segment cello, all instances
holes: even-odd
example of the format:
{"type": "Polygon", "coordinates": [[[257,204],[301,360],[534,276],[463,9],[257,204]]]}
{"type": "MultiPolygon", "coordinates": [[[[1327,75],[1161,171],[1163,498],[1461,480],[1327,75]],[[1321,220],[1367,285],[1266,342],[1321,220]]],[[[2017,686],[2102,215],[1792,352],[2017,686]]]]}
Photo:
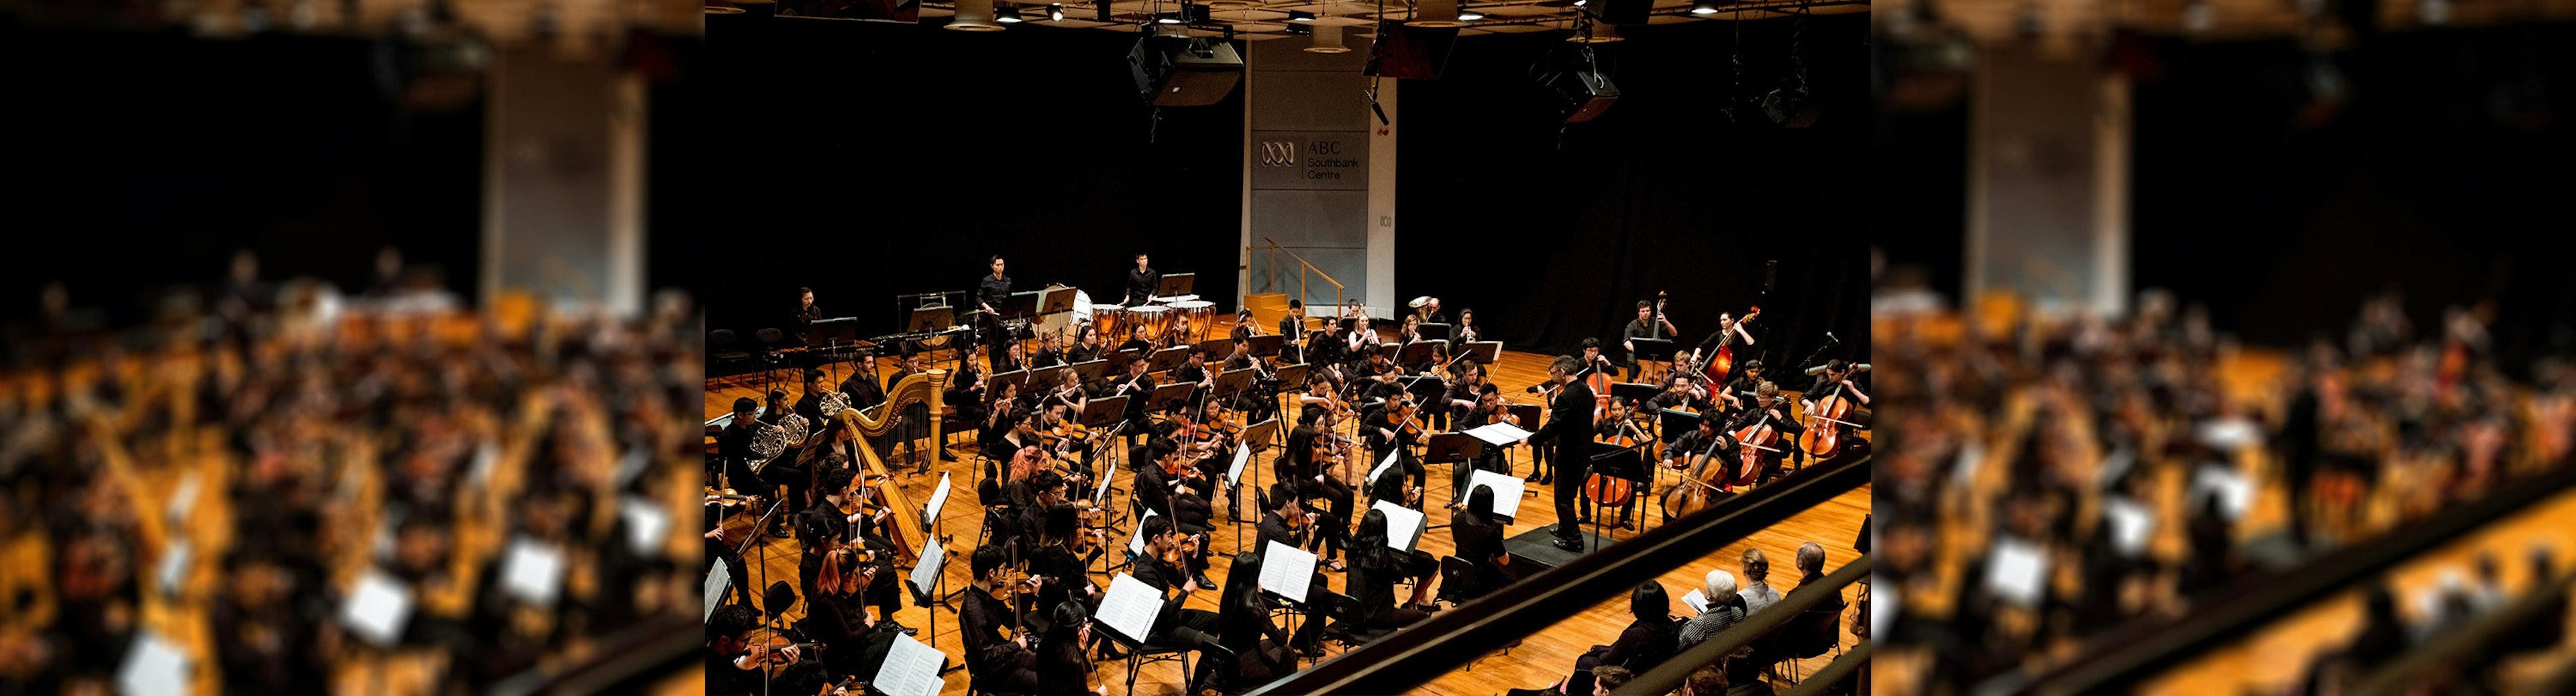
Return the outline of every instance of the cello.
{"type": "MultiPolygon", "coordinates": [[[[1595,470],[1586,481],[1584,492],[1599,505],[1606,508],[1624,507],[1633,501],[1635,482],[1625,478],[1605,475],[1595,470]]],[[[1620,433],[1612,438],[1608,443],[1623,449],[1636,447],[1640,440],[1633,421],[1629,420],[1625,414],[1615,414],[1610,417],[1620,418],[1620,433]]]]}
{"type": "Polygon", "coordinates": [[[1737,320],[1725,330],[1720,339],[1720,345],[1713,358],[1708,361],[1706,375],[1713,384],[1725,384],[1728,373],[1732,370],[1734,363],[1732,357],[1731,344],[1736,337],[1734,333],[1742,323],[1751,321],[1763,311],[1757,306],[1752,306],[1747,315],[1737,320]]]}
{"type": "Polygon", "coordinates": [[[1768,424],[1772,417],[1768,411],[1770,404],[1759,404],[1766,411],[1761,419],[1733,433],[1739,444],[1738,452],[1742,468],[1725,485],[1749,485],[1757,479],[1763,469],[1760,452],[1781,452],[1776,446],[1779,432],[1768,424]]]}
{"type": "Polygon", "coordinates": [[[1717,479],[1725,467],[1714,453],[1718,443],[1713,440],[1708,447],[1696,453],[1688,455],[1687,462],[1681,465],[1684,474],[1678,478],[1684,484],[1671,487],[1663,497],[1664,512],[1666,521],[1692,514],[1704,509],[1715,502],[1714,494],[1724,491],[1717,479]]]}
{"type": "Polygon", "coordinates": [[[1824,426],[1807,428],[1798,438],[1797,447],[1810,457],[1828,458],[1842,447],[1841,428],[1850,425],[1848,419],[1853,408],[1850,398],[1844,394],[1845,387],[1838,382],[1834,391],[1814,404],[1815,412],[1811,419],[1826,421],[1824,426]]]}

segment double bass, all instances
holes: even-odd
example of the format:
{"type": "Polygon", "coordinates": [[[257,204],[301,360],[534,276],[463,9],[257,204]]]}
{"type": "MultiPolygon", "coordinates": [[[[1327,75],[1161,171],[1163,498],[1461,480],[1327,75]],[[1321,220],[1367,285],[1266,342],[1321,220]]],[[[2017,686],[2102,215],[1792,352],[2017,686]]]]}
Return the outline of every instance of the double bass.
{"type": "MultiPolygon", "coordinates": [[[[1736,328],[1730,326],[1720,338],[1720,345],[1713,358],[1709,360],[1705,373],[1713,384],[1725,384],[1727,377],[1733,366],[1731,346],[1736,328]]],[[[1736,327],[1757,317],[1763,311],[1757,306],[1753,306],[1745,316],[1735,321],[1736,327]]]]}

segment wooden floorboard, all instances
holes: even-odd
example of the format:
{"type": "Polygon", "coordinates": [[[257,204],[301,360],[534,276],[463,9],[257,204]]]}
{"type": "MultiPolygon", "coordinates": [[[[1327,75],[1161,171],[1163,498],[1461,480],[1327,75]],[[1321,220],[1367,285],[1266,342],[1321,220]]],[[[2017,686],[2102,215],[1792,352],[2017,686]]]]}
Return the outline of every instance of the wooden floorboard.
{"type": "MultiPolygon", "coordinates": [[[[1506,656],[1497,653],[1424,684],[1417,692],[1461,696],[1489,696],[1513,688],[1543,688],[1570,673],[1575,659],[1592,645],[1610,643],[1628,623],[1627,595],[1623,592],[1561,623],[1537,631],[1506,656]]],[[[1864,486],[1745,539],[1710,550],[1702,559],[1657,578],[1674,599],[1673,613],[1688,613],[1677,598],[1698,587],[1707,571],[1721,569],[1740,575],[1740,555],[1746,547],[1760,548],[1771,562],[1773,587],[1784,593],[1796,586],[1795,549],[1810,540],[1827,548],[1829,570],[1855,558],[1851,546],[1870,507],[1870,487],[1864,486]]],[[[952,450],[962,461],[938,464],[928,475],[900,475],[899,482],[917,501],[925,499],[943,471],[953,477],[952,499],[938,519],[939,534],[954,536],[946,548],[959,553],[971,552],[979,525],[981,504],[975,493],[974,448],[961,436],[952,450]]],[[[764,376],[771,378],[794,400],[802,394],[794,373],[781,369],[774,374],[748,374],[709,379],[706,397],[708,419],[725,414],[736,397],[759,398],[764,376]]],[[[1549,356],[1507,350],[1492,373],[1509,400],[1539,404],[1537,395],[1522,393],[1521,388],[1544,381],[1549,356]]],[[[955,613],[940,608],[936,617],[907,600],[896,620],[924,631],[920,638],[929,641],[935,624],[937,646],[954,660],[963,660],[955,613]]],[[[747,554],[747,562],[769,573],[760,583],[796,579],[799,545],[794,539],[767,538],[762,547],[769,555],[747,554]]],[[[1515,535],[1556,523],[1551,487],[1530,485],[1537,497],[1525,498],[1517,521],[1505,534],[1515,535]]],[[[1232,554],[1240,550],[1233,526],[1225,524],[1225,501],[1217,499],[1213,549],[1217,554],[1209,575],[1221,584],[1232,554]]],[[[1181,694],[1184,681],[1177,667],[1166,664],[1147,667],[1137,680],[1136,695],[1181,694]]],[[[1451,488],[1445,465],[1434,465],[1426,481],[1426,499],[1446,500],[1451,488]]],[[[1451,536],[1443,529],[1424,533],[1419,547],[1437,556],[1455,551],[1451,536]]],[[[1123,692],[1127,677],[1123,663],[1104,663],[1096,676],[1115,693],[1123,692]]],[[[970,576],[963,564],[951,563],[945,572],[950,591],[966,586],[970,576]]],[[[948,675],[943,695],[966,694],[969,675],[961,671],[948,675]]],[[[1194,592],[1187,606],[1214,611],[1217,591],[1194,592]]],[[[1831,660],[1832,653],[1800,662],[1797,673],[1811,673],[1831,660]]],[[[1640,513],[1649,525],[1661,523],[1649,496],[1640,501],[1640,513]]],[[[942,350],[929,358],[932,367],[954,367],[954,354],[942,350]]],[[[1856,612],[1846,608],[1841,645],[1857,644],[1849,631],[1856,612]]],[[[1451,513],[1434,504],[1430,513],[1431,524],[1448,524],[1451,513]]],[[[1525,448],[1516,448],[1516,475],[1530,472],[1525,448]]],[[[1328,583],[1339,591],[1347,575],[1327,573],[1328,583]]],[[[1118,488],[1130,489],[1132,474],[1120,469],[1118,488]]],[[[1254,529],[1241,525],[1243,546],[1253,542],[1254,529]]],[[[892,359],[880,358],[880,375],[892,372],[892,359]]],[[[805,615],[801,603],[786,613],[792,621],[805,615]]],[[[1844,590],[1846,602],[1858,600],[1859,586],[1844,590]]],[[[844,376],[859,363],[841,363],[839,375],[844,376]]],[[[1248,480],[1245,486],[1267,485],[1266,478],[1248,480]]],[[[1246,517],[1254,515],[1247,491],[1246,517]]]]}

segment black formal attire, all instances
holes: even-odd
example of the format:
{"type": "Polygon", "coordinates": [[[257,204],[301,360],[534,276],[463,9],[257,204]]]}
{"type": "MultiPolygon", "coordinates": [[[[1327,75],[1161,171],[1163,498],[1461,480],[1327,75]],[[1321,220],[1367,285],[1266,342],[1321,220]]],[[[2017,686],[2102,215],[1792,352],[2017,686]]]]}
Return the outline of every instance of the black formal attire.
{"type": "MultiPolygon", "coordinates": [[[[1152,557],[1136,559],[1134,577],[1168,596],[1153,623],[1154,628],[1143,643],[1155,647],[1177,647],[1201,651],[1200,676],[1211,673],[1216,667],[1209,663],[1207,649],[1224,647],[1219,637],[1221,617],[1213,612],[1183,607],[1189,593],[1177,592],[1191,579],[1181,568],[1152,557]]],[[[1199,588],[1208,592],[1212,588],[1199,588]]]]}
{"type": "MultiPolygon", "coordinates": [[[[1437,573],[1437,561],[1417,552],[1410,554],[1392,549],[1381,543],[1371,548],[1352,548],[1349,578],[1346,588],[1357,604],[1356,612],[1344,622],[1354,630],[1405,626],[1426,618],[1428,613],[1415,608],[1397,606],[1393,583],[1404,578],[1424,578],[1437,573]]],[[[1363,539],[1353,544],[1364,545],[1363,539]]]]}
{"type": "Polygon", "coordinates": [[[1576,670],[1587,670],[1606,665],[1622,666],[1639,672],[1663,662],[1678,650],[1678,632],[1675,623],[1667,617],[1656,616],[1636,620],[1615,639],[1613,645],[1596,645],[1577,659],[1576,670]]]}
{"type": "Polygon", "coordinates": [[[832,674],[874,675],[882,665],[886,653],[894,642],[897,631],[877,630],[869,625],[860,596],[824,593],[807,597],[808,616],[798,625],[811,639],[823,645],[818,657],[832,674]]]}
{"type": "Polygon", "coordinates": [[[802,345],[813,345],[816,341],[810,337],[811,325],[822,318],[822,314],[819,309],[819,305],[803,307],[795,311],[792,318],[796,327],[795,335],[802,345]]]}
{"type": "MultiPolygon", "coordinates": [[[[1319,514],[1314,526],[1298,529],[1289,528],[1285,519],[1275,509],[1265,512],[1257,525],[1259,539],[1255,547],[1266,550],[1270,541],[1294,548],[1320,549],[1325,534],[1320,530],[1329,529],[1330,513],[1319,514]]],[[[1325,625],[1324,616],[1320,603],[1311,601],[1301,606],[1290,607],[1303,615],[1299,628],[1292,640],[1283,643],[1299,650],[1311,645],[1325,625]]],[[[1310,578],[1310,600],[1316,596],[1311,593],[1327,587],[1323,571],[1319,567],[1310,578]]],[[[1229,647],[1242,650],[1230,643],[1229,647]]]]}
{"type": "Polygon", "coordinates": [[[1472,566],[1470,587],[1449,589],[1452,593],[1471,599],[1482,596],[1517,579],[1516,575],[1501,561],[1507,553],[1504,546],[1504,524],[1483,511],[1462,511],[1453,517],[1451,529],[1457,556],[1472,566]]]}
{"type": "MultiPolygon", "coordinates": [[[[1781,399],[1771,410],[1779,411],[1780,417],[1769,419],[1768,423],[1777,434],[1777,439],[1769,446],[1778,451],[1762,451],[1758,456],[1762,463],[1761,481],[1780,476],[1783,461],[1793,452],[1797,451],[1795,444],[1797,437],[1806,429],[1793,418],[1789,417],[1796,406],[1792,401],[1781,399]]],[[[1738,411],[1725,429],[1727,433],[1736,433],[1764,419],[1767,410],[1753,407],[1753,402],[1747,401],[1748,408],[1738,411]]]]}
{"type": "Polygon", "coordinates": [[[1149,509],[1174,521],[1176,530],[1183,534],[1201,534],[1209,531],[1211,508],[1208,501],[1191,491],[1186,480],[1165,474],[1161,466],[1147,462],[1138,472],[1135,485],[1135,496],[1149,509]],[[1173,485],[1176,481],[1182,483],[1181,490],[1175,491],[1173,485]]]}
{"type": "MultiPolygon", "coordinates": [[[[846,515],[826,499],[818,498],[814,506],[803,512],[799,524],[799,532],[804,551],[799,570],[801,588],[805,597],[815,596],[827,540],[857,537],[865,549],[881,552],[873,563],[878,572],[861,591],[866,604],[880,608],[880,616],[891,620],[899,606],[900,590],[896,571],[887,553],[894,545],[876,529],[873,518],[863,517],[859,527],[854,530],[846,515]]],[[[862,572],[865,568],[851,568],[846,572],[862,572]]]]}
{"type": "MultiPolygon", "coordinates": [[[[989,305],[997,311],[1007,311],[1005,306],[1011,294],[1011,281],[1007,275],[998,276],[988,273],[979,280],[976,297],[980,305],[989,305]]],[[[981,315],[980,329],[985,335],[990,354],[996,361],[1007,352],[1006,347],[1012,340],[1002,328],[999,316],[992,314],[981,315]]],[[[997,363],[994,367],[996,372],[1008,371],[997,363]]]]}
{"type": "Polygon", "coordinates": [[[1034,692],[1038,689],[1037,653],[1014,642],[1001,640],[1000,629],[1015,626],[1015,612],[1008,604],[983,590],[962,593],[958,613],[972,689],[985,692],[1002,691],[1020,693],[1034,692]]]}
{"type": "Polygon", "coordinates": [[[1557,481],[1553,486],[1558,523],[1554,532],[1560,539],[1571,541],[1581,538],[1574,521],[1578,519],[1576,496],[1587,476],[1592,429],[1594,394],[1588,385],[1577,379],[1564,385],[1550,406],[1551,420],[1540,430],[1536,439],[1552,442],[1557,454],[1557,481]]]}
{"type": "Polygon", "coordinates": [[[1288,364],[1295,364],[1303,361],[1304,347],[1306,335],[1302,321],[1303,317],[1300,313],[1293,312],[1282,317],[1279,323],[1279,335],[1283,336],[1282,354],[1280,358],[1288,364]]]}
{"type": "Polygon", "coordinates": [[[1329,509],[1318,519],[1315,528],[1315,543],[1322,547],[1319,552],[1326,561],[1338,558],[1341,550],[1348,544],[1349,525],[1355,506],[1355,492],[1344,482],[1328,475],[1320,483],[1315,477],[1324,474],[1324,465],[1319,461],[1307,459],[1302,453],[1283,452],[1274,461],[1279,479],[1290,483],[1304,501],[1324,501],[1329,509]]]}
{"type": "Polygon", "coordinates": [[[1221,608],[1221,643],[1238,656],[1232,670],[1235,687],[1261,685],[1295,670],[1295,662],[1287,650],[1291,636],[1271,620],[1268,608],[1272,602],[1266,598],[1257,596],[1250,598],[1225,598],[1221,608]]]}
{"type": "Polygon", "coordinates": [[[1160,272],[1149,267],[1142,269],[1130,268],[1127,272],[1127,290],[1121,304],[1129,306],[1141,305],[1149,300],[1164,275],[1160,272]]]}

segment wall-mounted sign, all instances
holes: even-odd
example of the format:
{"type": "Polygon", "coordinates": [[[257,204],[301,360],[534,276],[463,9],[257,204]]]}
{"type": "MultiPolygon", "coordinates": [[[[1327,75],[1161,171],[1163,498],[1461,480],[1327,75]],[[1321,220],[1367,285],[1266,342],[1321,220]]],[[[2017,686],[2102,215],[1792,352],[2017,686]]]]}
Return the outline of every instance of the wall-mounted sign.
{"type": "Polygon", "coordinates": [[[1367,160],[1368,136],[1366,132],[1290,132],[1266,131],[1253,133],[1253,188],[1269,190],[1365,190],[1367,186],[1367,160]]]}

